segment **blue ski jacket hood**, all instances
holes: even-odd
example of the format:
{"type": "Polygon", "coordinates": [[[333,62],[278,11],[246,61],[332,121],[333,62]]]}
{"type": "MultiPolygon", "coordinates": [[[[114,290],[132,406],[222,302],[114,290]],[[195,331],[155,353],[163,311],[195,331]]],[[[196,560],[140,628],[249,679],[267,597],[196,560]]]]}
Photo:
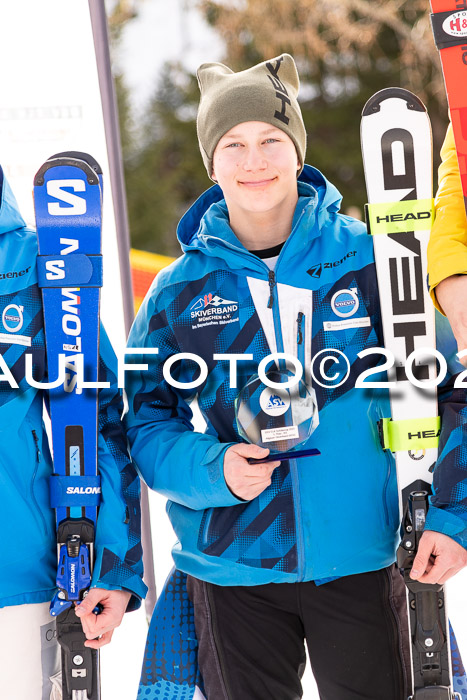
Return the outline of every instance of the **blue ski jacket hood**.
{"type": "Polygon", "coordinates": [[[24,228],[26,225],[20,213],[15,197],[7,180],[4,175],[3,169],[0,167],[0,234],[18,229],[24,228]]]}
{"type": "MultiPolygon", "coordinates": [[[[32,355],[33,378],[37,381],[47,381],[47,368],[41,293],[37,284],[36,262],[37,254],[37,234],[26,227],[9,184],[0,167],[0,353],[17,387],[4,380],[0,384],[0,492],[2,496],[3,520],[8,526],[8,535],[0,539],[0,607],[50,601],[56,589],[57,558],[55,517],[49,500],[49,482],[52,472],[52,462],[42,414],[45,392],[29,385],[25,373],[25,355],[32,355]]],[[[99,392],[100,432],[98,439],[98,456],[103,498],[96,529],[96,560],[92,585],[110,589],[126,589],[134,594],[131,605],[137,607],[146,590],[142,577],[142,564],[139,513],[139,481],[127,453],[125,437],[121,425],[122,400],[117,387],[115,354],[102,326],[100,336],[100,381],[109,381],[110,387],[99,392]]]]}
{"type": "MultiPolygon", "coordinates": [[[[177,236],[183,251],[198,250],[208,255],[219,256],[219,244],[222,248],[222,255],[227,255],[229,263],[235,261],[229,257],[229,248],[234,256],[236,250],[246,250],[239,241],[228,224],[228,215],[223,193],[219,185],[215,185],[200,196],[181,219],[177,229],[177,236]],[[209,218],[205,217],[209,209],[209,218]]],[[[310,220],[318,211],[318,224],[322,225],[325,219],[329,214],[338,212],[342,198],[337,189],[314,167],[305,165],[303,170],[298,179],[298,193],[302,204],[297,209],[293,223],[293,229],[305,209],[301,227],[310,234],[310,220]]],[[[309,240],[308,235],[304,239],[303,243],[309,240]]],[[[248,260],[253,256],[249,255],[248,260]]]]}

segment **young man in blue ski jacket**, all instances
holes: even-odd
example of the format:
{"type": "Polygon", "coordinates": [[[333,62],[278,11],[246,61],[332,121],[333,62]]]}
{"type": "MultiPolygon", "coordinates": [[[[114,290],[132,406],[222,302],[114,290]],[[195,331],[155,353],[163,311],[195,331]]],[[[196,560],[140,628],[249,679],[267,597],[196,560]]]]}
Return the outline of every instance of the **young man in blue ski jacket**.
{"type": "MultiPolygon", "coordinates": [[[[340,195],[318,170],[305,164],[306,134],[297,98],[299,82],[293,58],[286,54],[238,73],[219,63],[202,64],[198,72],[201,95],[197,124],[200,148],[209,175],[217,184],[197,200],[179,223],[178,234],[184,255],[158,275],[132,327],[128,345],[139,349],[133,361],[148,367],[128,372],[126,381],[129,403],[127,423],[133,458],[148,485],[168,497],[167,510],[178,539],[173,551],[177,571],[170,579],[149,634],[139,698],[189,697],[197,678],[193,662],[196,649],[184,587],[193,606],[199,668],[208,700],[295,700],[300,697],[306,642],[321,700],[407,700],[407,631],[405,587],[394,562],[399,530],[398,496],[394,459],[379,443],[377,421],[390,413],[387,394],[354,387],[357,377],[380,357],[357,358],[362,349],[384,346],[372,242],[363,223],[339,213],[340,195]],[[269,450],[241,441],[235,417],[235,399],[263,358],[283,351],[299,359],[317,399],[319,423],[305,446],[319,448],[320,456],[253,466],[246,460],[266,456],[269,450]],[[195,397],[207,425],[205,433],[192,431],[190,403],[195,397]],[[171,636],[169,606],[179,613],[187,645],[171,636]],[[200,362],[186,357],[168,367],[171,357],[187,352],[207,363],[208,374],[199,384],[200,362]],[[231,386],[230,361],[215,358],[216,353],[245,356],[236,363],[237,386],[231,386]],[[322,365],[322,350],[341,354],[322,365]]],[[[431,508],[413,574],[422,581],[444,581],[467,563],[466,498],[458,483],[465,479],[466,453],[460,450],[467,413],[464,395],[448,384],[439,391],[443,427],[431,508]]]]}
{"type": "MultiPolygon", "coordinates": [[[[37,240],[36,233],[26,228],[3,172],[0,167],[0,350],[2,361],[0,389],[0,476],[3,532],[0,542],[0,625],[2,632],[0,660],[0,696],[17,700],[47,700],[61,697],[59,678],[49,679],[59,671],[59,649],[49,608],[50,601],[56,591],[57,555],[55,513],[49,505],[49,479],[52,473],[51,458],[42,416],[44,392],[30,386],[25,378],[25,354],[33,354],[33,376],[36,381],[46,381],[46,357],[41,292],[38,287],[36,270],[37,240]],[[18,386],[14,389],[6,379],[12,375],[18,386]]],[[[102,497],[97,524],[95,548],[96,558],[91,590],[78,611],[91,648],[99,648],[110,641],[113,630],[120,622],[125,611],[138,607],[146,589],[142,579],[139,506],[139,480],[128,455],[126,440],[121,424],[122,402],[115,375],[116,360],[108,338],[101,327],[99,381],[110,381],[111,387],[99,391],[98,463],[101,477],[102,497]],[[99,602],[104,608],[98,617],[92,611],[99,602]]]]}

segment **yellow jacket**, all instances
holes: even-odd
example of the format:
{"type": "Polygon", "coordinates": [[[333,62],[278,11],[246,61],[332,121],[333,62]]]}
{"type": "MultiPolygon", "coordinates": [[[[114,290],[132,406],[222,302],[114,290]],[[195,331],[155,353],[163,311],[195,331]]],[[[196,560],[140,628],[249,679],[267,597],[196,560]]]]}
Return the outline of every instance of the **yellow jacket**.
{"type": "Polygon", "coordinates": [[[437,302],[434,290],[438,283],[447,277],[458,274],[467,274],[467,220],[452,127],[450,123],[445,138],[441,151],[442,162],[438,172],[438,189],[435,200],[435,220],[431,233],[428,248],[428,268],[430,291],[435,306],[441,310],[437,302]]]}

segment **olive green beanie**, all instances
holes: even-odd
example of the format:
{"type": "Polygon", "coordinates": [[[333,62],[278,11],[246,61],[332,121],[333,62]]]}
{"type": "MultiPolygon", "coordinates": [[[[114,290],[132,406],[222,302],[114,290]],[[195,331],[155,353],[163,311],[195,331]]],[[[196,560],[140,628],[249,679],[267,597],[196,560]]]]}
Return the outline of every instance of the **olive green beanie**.
{"type": "Polygon", "coordinates": [[[237,124],[250,121],[259,121],[269,123],[285,132],[292,140],[295,145],[302,169],[304,164],[306,145],[306,133],[300,108],[297,98],[299,87],[299,78],[294,59],[287,53],[278,57],[261,63],[246,70],[236,73],[222,63],[204,63],[198,69],[197,73],[201,94],[197,120],[197,130],[201,153],[209,176],[211,177],[214,151],[221,137],[237,124]]]}

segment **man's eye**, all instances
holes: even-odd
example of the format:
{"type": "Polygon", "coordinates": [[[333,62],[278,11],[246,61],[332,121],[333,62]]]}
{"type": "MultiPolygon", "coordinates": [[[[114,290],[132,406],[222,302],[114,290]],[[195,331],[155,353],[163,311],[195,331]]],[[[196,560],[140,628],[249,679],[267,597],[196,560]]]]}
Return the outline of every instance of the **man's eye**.
{"type": "Polygon", "coordinates": [[[266,139],[265,143],[274,143],[279,141],[279,139],[275,138],[271,138],[273,137],[266,139]]]}
{"type": "Polygon", "coordinates": [[[241,145],[240,143],[236,142],[230,144],[229,145],[228,143],[226,147],[229,148],[237,147],[241,145]]]}

